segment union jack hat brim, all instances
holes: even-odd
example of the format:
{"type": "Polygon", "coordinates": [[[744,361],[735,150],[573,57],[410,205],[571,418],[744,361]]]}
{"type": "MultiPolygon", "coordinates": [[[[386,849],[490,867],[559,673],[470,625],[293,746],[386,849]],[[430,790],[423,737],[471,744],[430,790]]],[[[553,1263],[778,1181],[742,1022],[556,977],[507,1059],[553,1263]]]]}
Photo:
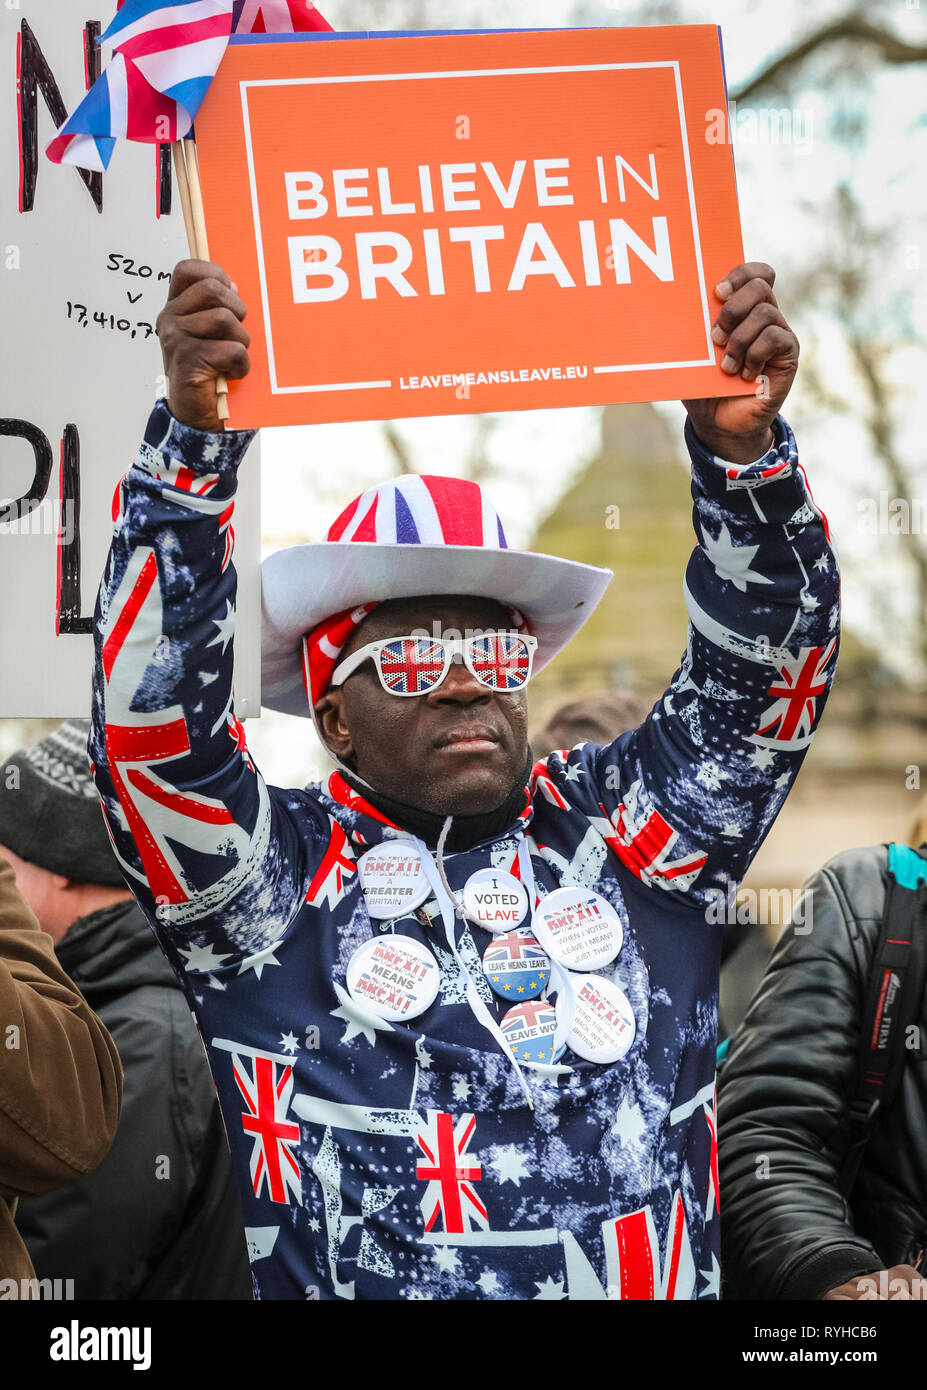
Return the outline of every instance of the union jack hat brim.
{"type": "MultiPolygon", "coordinates": [[[[403,475],[369,488],[345,507],[328,531],[325,541],[289,548],[269,557],[263,566],[263,703],[273,709],[310,716],[310,690],[325,676],[319,668],[304,681],[303,638],[338,617],[361,621],[353,610],[388,600],[432,595],[464,595],[494,599],[518,610],[538,642],[534,669],[540,669],[568,642],[591,614],[612,576],[610,571],[541,554],[509,550],[501,519],[481,486],[474,481],[435,475],[403,475]]],[[[336,634],[324,631],[316,636],[311,659],[318,668],[336,634]]]]}
{"type": "Polygon", "coordinates": [[[533,670],[539,671],[561,651],[589,618],[613,576],[612,571],[540,553],[467,545],[327,541],[283,549],[265,560],[262,567],[262,704],[271,709],[308,717],[311,713],[303,680],[303,637],[333,615],[363,604],[435,594],[491,598],[519,609],[538,644],[533,670]]]}

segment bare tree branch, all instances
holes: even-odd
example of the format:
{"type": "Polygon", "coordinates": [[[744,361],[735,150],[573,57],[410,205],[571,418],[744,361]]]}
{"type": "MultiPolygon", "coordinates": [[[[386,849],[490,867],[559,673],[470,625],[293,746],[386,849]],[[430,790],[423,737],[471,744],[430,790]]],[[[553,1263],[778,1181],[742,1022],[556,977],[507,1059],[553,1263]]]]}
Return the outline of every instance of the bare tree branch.
{"type": "MultiPolygon", "coordinates": [[[[869,309],[878,268],[877,253],[887,254],[893,244],[888,228],[867,224],[861,205],[848,184],[838,185],[832,203],[821,210],[833,226],[828,261],[812,268],[791,288],[820,307],[827,303],[841,331],[863,393],[859,413],[869,439],[871,450],[894,497],[907,501],[912,510],[923,489],[914,466],[904,459],[898,436],[891,371],[888,365],[898,340],[885,332],[885,324],[893,321],[890,307],[884,315],[885,323],[874,323],[869,309]]],[[[902,618],[895,593],[887,589],[881,596],[884,612],[892,628],[908,628],[921,660],[927,665],[927,543],[916,530],[898,535],[899,555],[914,595],[914,619],[902,618]]],[[[824,408],[839,414],[846,412],[846,398],[831,391],[812,355],[809,372],[803,369],[805,383],[824,408]]],[[[919,344],[917,336],[909,335],[907,341],[919,344]]]]}
{"type": "MultiPolygon", "coordinates": [[[[890,391],[886,382],[883,365],[887,352],[847,326],[847,340],[854,361],[865,385],[870,407],[866,422],[875,453],[883,465],[889,483],[896,497],[915,499],[914,480],[903,463],[897,448],[891,408],[890,391]]],[[[905,537],[904,555],[914,572],[916,600],[916,615],[914,620],[920,654],[927,661],[927,549],[916,534],[905,537]]]]}
{"type": "Polygon", "coordinates": [[[879,50],[884,62],[897,65],[917,63],[927,61],[927,44],[912,44],[904,41],[888,30],[872,24],[860,16],[851,14],[816,30],[772,60],[740,88],[730,93],[731,100],[741,101],[767,86],[783,85],[792,70],[818,49],[836,42],[851,41],[855,43],[870,44],[879,50]]]}

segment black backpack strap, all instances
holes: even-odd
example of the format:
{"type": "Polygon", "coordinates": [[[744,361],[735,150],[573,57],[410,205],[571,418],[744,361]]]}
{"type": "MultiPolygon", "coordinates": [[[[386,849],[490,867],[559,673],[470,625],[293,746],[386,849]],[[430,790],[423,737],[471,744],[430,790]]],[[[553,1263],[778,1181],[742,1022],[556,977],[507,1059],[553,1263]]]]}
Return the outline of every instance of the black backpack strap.
{"type": "Polygon", "coordinates": [[[879,938],[867,978],[861,1026],[857,1090],[849,1111],[850,1144],[840,1172],[840,1189],[846,1197],[850,1192],[879,1114],[889,1106],[898,1089],[907,1056],[907,1028],[917,1017],[927,969],[927,845],[918,851],[893,843],[889,849],[889,881],[879,938]]]}

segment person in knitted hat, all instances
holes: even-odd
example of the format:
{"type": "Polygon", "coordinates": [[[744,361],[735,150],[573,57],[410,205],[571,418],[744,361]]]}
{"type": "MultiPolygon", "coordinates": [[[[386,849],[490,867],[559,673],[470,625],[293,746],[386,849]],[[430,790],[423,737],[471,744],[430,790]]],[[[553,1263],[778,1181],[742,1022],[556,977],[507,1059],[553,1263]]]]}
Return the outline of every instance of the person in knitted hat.
{"type": "Polygon", "coordinates": [[[70,1280],[71,1296],[82,1299],[195,1298],[251,1299],[250,1277],[238,1201],[211,1079],[196,1031],[172,974],[128,888],[113,850],[86,756],[90,721],[73,719],[36,744],[12,755],[0,768],[0,855],[12,864],[18,885],[42,928],[54,942],[58,965],[76,983],[117,1046],[124,1070],[122,1109],[112,1146],[100,1165],[64,1191],[36,1192],[19,1200],[16,1224],[40,1280],[70,1280]]]}
{"type": "Polygon", "coordinates": [[[374,484],[346,507],[322,541],[271,555],[263,567],[263,703],[311,719],[338,766],[324,783],[299,790],[268,787],[251,757],[231,696],[236,580],[230,556],[236,474],[253,434],[220,430],[214,381],[249,371],[244,303],[220,266],[193,260],[176,266],[158,330],[171,389],[154,407],[138,457],[121,484],[112,546],[97,606],[91,757],[118,858],[194,1009],[210,1059],[239,1180],[257,1297],[275,1299],[474,1299],[717,1298],[720,1248],[713,1092],[720,941],[715,899],[740,880],[788,793],[815,730],[834,673],[838,616],[836,559],[780,409],[795,374],[799,347],[774,298],[772,269],[757,263],[735,267],[718,286],[714,341],[724,346],[723,370],[763,379],[758,395],[686,402],[696,543],[683,586],[690,620],[686,654],[668,689],[637,728],[531,762],[525,687],[584,624],[605,588],[609,572],[508,546],[502,521],[478,484],[429,474],[374,484]]]}
{"type": "Polygon", "coordinates": [[[90,777],[86,744],[90,721],[71,720],[63,724],[52,735],[10,756],[0,767],[0,843],[21,863],[67,879],[77,905],[71,920],[82,914],[81,909],[89,899],[84,885],[95,885],[102,891],[92,896],[95,908],[132,897],[113,849],[94,783],[90,777]]]}
{"type": "MultiPolygon", "coordinates": [[[[30,1300],[67,1296],[70,1285],[39,1282],[14,1218],[23,1199],[67,1189],[100,1164],[113,1141],[119,1119],[123,1072],[114,1040],[55,957],[49,940],[16,885],[14,870],[0,849],[0,1166],[0,1300],[30,1300]]],[[[58,1271],[68,1278],[70,1269],[58,1271]]]]}

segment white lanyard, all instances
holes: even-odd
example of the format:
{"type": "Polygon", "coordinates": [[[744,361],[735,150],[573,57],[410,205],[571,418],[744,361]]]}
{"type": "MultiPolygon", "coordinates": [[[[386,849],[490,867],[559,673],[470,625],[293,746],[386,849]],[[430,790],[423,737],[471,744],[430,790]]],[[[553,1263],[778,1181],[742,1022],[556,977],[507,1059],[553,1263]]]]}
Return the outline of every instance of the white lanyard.
{"type": "MultiPolygon", "coordinates": [[[[440,908],[447,942],[466,983],[466,996],[471,1009],[481,1024],[491,1033],[513,1065],[518,1075],[529,1107],[534,1110],[532,1097],[523,1072],[496,1020],[477,990],[474,981],[461,956],[456,942],[455,921],[458,912],[466,920],[464,910],[452,900],[445,888],[436,864],[431,853],[421,840],[412,839],[422,858],[422,867],[440,908]]],[[[533,875],[530,883],[533,890],[533,875]]]]}
{"type": "MultiPolygon", "coordinates": [[[[550,957],[551,980],[555,991],[558,995],[557,1024],[553,1042],[553,1054],[555,1058],[565,1045],[566,1038],[572,1027],[575,1008],[575,995],[570,974],[558,964],[554,958],[550,957]]],[[[518,843],[518,861],[521,880],[528,894],[532,924],[536,903],[535,877],[526,838],[523,834],[518,843]]]]}

